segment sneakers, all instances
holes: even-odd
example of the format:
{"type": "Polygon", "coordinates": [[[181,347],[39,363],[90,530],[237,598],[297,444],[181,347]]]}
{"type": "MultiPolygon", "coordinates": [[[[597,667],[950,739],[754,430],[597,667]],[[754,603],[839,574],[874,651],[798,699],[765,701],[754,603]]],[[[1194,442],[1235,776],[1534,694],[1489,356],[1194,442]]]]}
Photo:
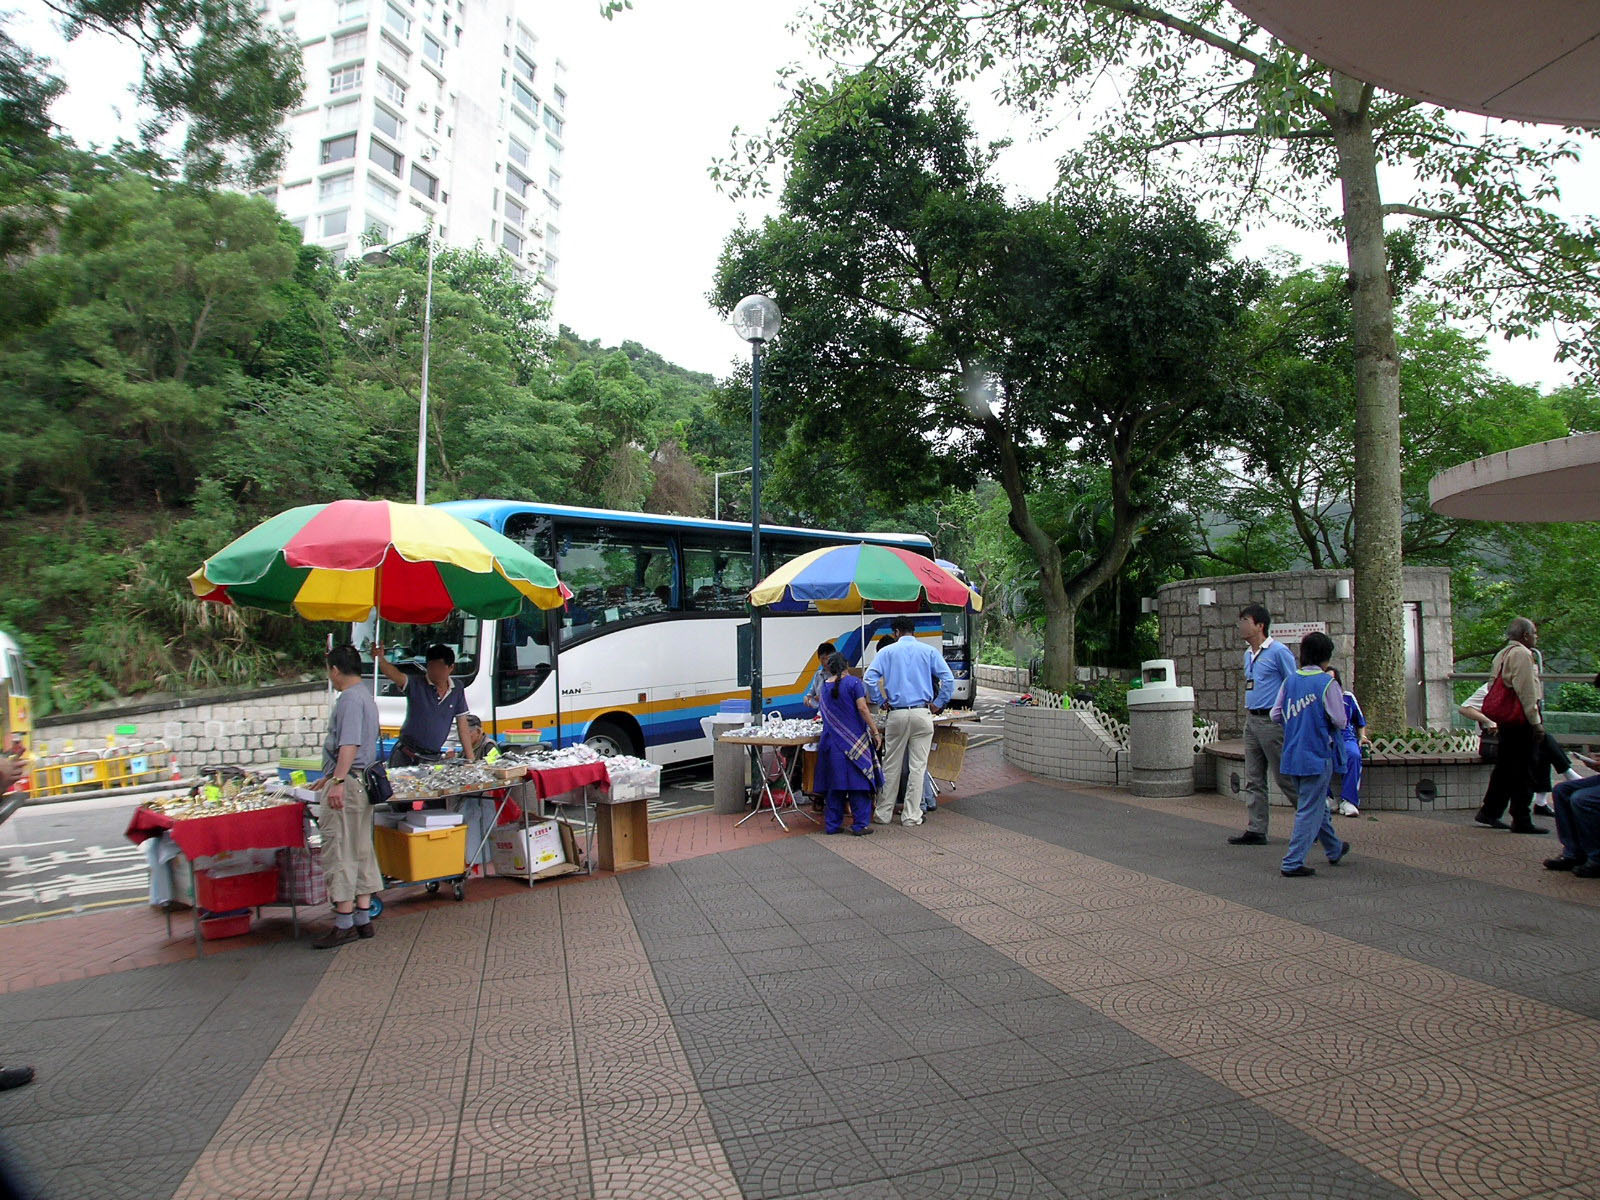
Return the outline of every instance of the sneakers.
{"type": "Polygon", "coordinates": [[[1350,843],[1346,841],[1341,843],[1341,848],[1339,854],[1335,857],[1329,859],[1329,866],[1335,866],[1341,863],[1350,852],[1350,843]]]}
{"type": "Polygon", "coordinates": [[[1537,815],[1551,817],[1555,815],[1550,793],[1536,793],[1533,799],[1532,812],[1537,815]]]}
{"type": "Polygon", "coordinates": [[[1228,844],[1239,845],[1258,845],[1267,843],[1266,835],[1247,830],[1240,834],[1227,838],[1228,844]]]}
{"type": "Polygon", "coordinates": [[[1345,817],[1356,817],[1360,815],[1360,809],[1348,801],[1342,801],[1338,808],[1338,814],[1345,817]]]}
{"type": "Polygon", "coordinates": [[[1281,870],[1282,877],[1291,878],[1313,877],[1316,873],[1314,869],[1303,865],[1291,870],[1281,870]]]}
{"type": "Polygon", "coordinates": [[[34,1079],[35,1072],[33,1066],[9,1067],[0,1069],[0,1091],[8,1090],[28,1084],[34,1079]]]}

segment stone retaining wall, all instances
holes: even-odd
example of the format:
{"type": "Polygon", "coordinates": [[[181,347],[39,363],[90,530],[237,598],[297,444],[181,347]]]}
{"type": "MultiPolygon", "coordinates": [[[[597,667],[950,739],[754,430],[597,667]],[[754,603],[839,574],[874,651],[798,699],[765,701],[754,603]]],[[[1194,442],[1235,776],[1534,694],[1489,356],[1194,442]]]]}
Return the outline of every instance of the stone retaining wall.
{"type": "MultiPolygon", "coordinates": [[[[1238,611],[1248,603],[1264,603],[1277,623],[1323,621],[1337,646],[1333,662],[1359,697],[1362,683],[1354,677],[1354,600],[1335,597],[1340,581],[1353,582],[1351,571],[1323,570],[1201,578],[1165,584],[1157,589],[1161,655],[1174,661],[1178,684],[1195,688],[1196,714],[1219,725],[1224,737],[1236,736],[1244,727],[1242,658],[1244,647],[1237,630],[1238,611]],[[1202,587],[1215,593],[1214,604],[1198,604],[1202,587]]],[[[1401,601],[1416,604],[1420,615],[1420,693],[1409,698],[1418,710],[1417,726],[1449,728],[1456,712],[1449,685],[1453,666],[1452,614],[1449,570],[1442,567],[1405,567],[1401,601]]]]}
{"type": "Polygon", "coordinates": [[[213,763],[229,763],[247,766],[275,763],[280,756],[316,752],[325,731],[329,708],[327,683],[314,683],[174,700],[163,706],[144,704],[39,721],[34,740],[56,750],[69,741],[80,747],[102,746],[119,725],[135,725],[140,736],[162,738],[175,752],[181,769],[213,763]]]}
{"type": "Polygon", "coordinates": [[[979,664],[974,667],[975,678],[979,686],[991,688],[1006,692],[1022,693],[1030,690],[1031,684],[1027,667],[1011,667],[979,664]]]}
{"type": "Polygon", "coordinates": [[[1126,752],[1087,714],[1077,710],[1011,705],[1005,708],[1004,743],[1006,760],[1024,771],[1051,779],[1111,786],[1125,785],[1130,777],[1126,752]]]}

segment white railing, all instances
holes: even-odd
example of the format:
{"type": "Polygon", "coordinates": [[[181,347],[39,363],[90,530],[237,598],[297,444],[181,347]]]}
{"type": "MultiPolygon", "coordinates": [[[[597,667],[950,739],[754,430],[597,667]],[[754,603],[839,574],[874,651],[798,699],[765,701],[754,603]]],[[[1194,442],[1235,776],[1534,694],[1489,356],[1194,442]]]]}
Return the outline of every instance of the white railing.
{"type": "Polygon", "coordinates": [[[1212,722],[1201,722],[1193,727],[1193,737],[1194,749],[1196,753],[1202,752],[1206,746],[1216,743],[1219,739],[1219,726],[1212,722]]]}
{"type": "Polygon", "coordinates": [[[1477,754],[1479,745],[1479,730],[1475,729],[1409,729],[1392,736],[1377,736],[1372,738],[1373,753],[1383,755],[1428,754],[1438,755],[1459,754],[1477,754]]]}

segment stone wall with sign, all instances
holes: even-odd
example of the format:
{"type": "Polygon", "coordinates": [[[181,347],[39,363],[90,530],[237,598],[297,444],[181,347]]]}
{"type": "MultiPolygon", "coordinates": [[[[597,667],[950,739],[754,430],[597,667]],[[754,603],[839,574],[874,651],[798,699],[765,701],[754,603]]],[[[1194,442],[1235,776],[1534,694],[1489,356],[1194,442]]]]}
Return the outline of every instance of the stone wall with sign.
{"type": "MultiPolygon", "coordinates": [[[[1336,643],[1333,663],[1359,697],[1361,682],[1353,677],[1354,601],[1338,597],[1341,579],[1353,593],[1352,572],[1327,570],[1229,576],[1182,581],[1162,586],[1157,592],[1161,655],[1174,661],[1178,684],[1194,687],[1197,716],[1216,722],[1224,739],[1239,735],[1244,723],[1242,654],[1245,647],[1237,631],[1238,612],[1249,603],[1265,604],[1280,629],[1320,626],[1336,643]],[[1201,605],[1202,593],[1215,593],[1214,603],[1201,605]]],[[[1419,618],[1418,681],[1411,697],[1423,727],[1448,727],[1454,709],[1448,680],[1453,667],[1453,627],[1449,572],[1443,567],[1415,567],[1405,569],[1402,602],[1416,605],[1419,618]]]]}

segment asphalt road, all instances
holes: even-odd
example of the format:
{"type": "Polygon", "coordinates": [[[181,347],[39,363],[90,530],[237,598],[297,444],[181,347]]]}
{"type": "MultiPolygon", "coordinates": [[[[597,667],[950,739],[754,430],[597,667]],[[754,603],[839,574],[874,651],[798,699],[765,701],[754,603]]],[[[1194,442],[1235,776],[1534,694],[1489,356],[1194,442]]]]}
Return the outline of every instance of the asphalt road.
{"type": "MultiPolygon", "coordinates": [[[[147,903],[148,894],[143,852],[123,836],[136,798],[127,796],[25,807],[0,826],[0,925],[91,911],[113,906],[147,903]]],[[[661,797],[650,804],[652,820],[711,807],[713,784],[711,766],[707,764],[665,769],[661,797]]],[[[1003,699],[985,692],[976,707],[981,724],[971,730],[970,748],[999,739],[1003,699]]]]}

